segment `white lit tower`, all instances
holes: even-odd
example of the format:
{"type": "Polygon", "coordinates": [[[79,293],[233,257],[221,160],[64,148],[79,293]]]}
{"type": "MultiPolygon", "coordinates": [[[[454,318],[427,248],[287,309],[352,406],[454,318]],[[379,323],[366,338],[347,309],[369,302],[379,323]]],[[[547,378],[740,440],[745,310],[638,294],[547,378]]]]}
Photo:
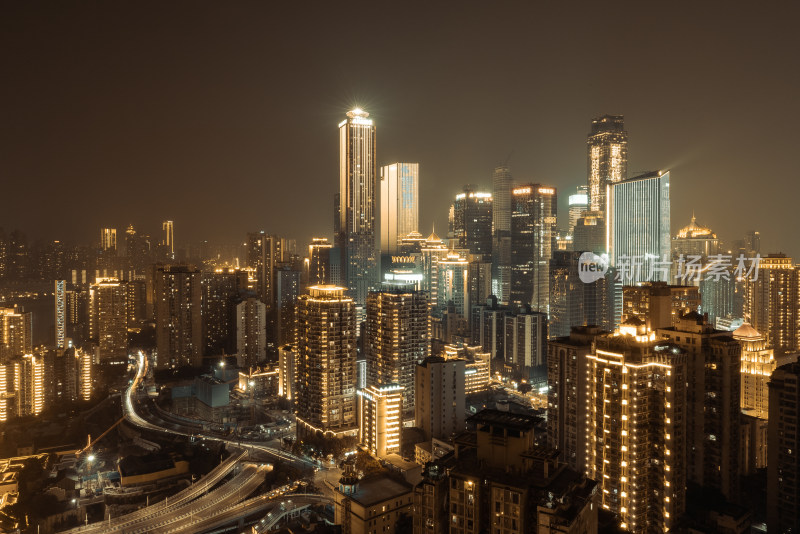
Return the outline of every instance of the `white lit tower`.
{"type": "Polygon", "coordinates": [[[347,118],[339,124],[340,179],[338,201],[336,208],[336,246],[340,249],[341,274],[344,284],[358,306],[364,307],[369,289],[378,283],[376,240],[376,171],[375,148],[375,126],[368,113],[359,108],[347,112],[347,118]]]}

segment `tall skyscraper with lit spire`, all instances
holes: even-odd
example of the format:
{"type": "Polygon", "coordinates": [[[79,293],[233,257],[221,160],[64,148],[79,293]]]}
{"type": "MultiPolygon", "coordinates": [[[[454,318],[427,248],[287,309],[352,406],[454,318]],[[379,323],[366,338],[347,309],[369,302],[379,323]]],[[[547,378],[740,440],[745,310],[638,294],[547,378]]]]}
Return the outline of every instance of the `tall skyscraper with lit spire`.
{"type": "Polygon", "coordinates": [[[588,150],[588,166],[589,210],[605,212],[606,185],[624,180],[627,176],[627,151],[628,137],[624,127],[623,116],[605,115],[592,120],[591,129],[587,140],[588,150]]]}
{"type": "Polygon", "coordinates": [[[338,201],[336,205],[336,245],[340,251],[341,279],[358,306],[364,306],[370,288],[378,283],[375,218],[376,194],[375,126],[368,113],[359,108],[347,112],[347,118],[339,124],[340,178],[338,201]]]}

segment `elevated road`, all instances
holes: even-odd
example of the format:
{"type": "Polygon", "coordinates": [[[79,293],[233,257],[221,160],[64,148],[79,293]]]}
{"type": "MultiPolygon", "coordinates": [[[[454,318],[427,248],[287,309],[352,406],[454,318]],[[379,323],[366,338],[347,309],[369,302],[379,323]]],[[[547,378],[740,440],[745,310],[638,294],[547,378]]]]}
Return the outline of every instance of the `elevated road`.
{"type": "Polygon", "coordinates": [[[138,427],[158,432],[219,441],[231,446],[265,453],[275,458],[295,464],[307,467],[317,467],[317,463],[273,447],[251,442],[230,439],[201,431],[197,428],[183,428],[180,424],[146,419],[137,413],[136,409],[139,399],[139,390],[147,371],[148,362],[144,354],[140,352],[137,361],[137,374],[124,395],[123,410],[125,418],[130,422],[138,427]]]}

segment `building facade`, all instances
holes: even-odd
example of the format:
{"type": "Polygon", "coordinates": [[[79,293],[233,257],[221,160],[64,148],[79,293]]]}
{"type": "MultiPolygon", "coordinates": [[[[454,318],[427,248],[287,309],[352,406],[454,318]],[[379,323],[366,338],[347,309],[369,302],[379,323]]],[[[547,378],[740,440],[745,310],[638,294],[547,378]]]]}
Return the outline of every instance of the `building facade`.
{"type": "Polygon", "coordinates": [[[308,294],[300,297],[297,306],[297,378],[298,382],[297,399],[297,418],[299,431],[306,430],[333,434],[354,433],[357,427],[356,408],[356,312],[354,300],[345,294],[345,289],[337,286],[311,286],[308,294]]]}
{"type": "Polygon", "coordinates": [[[347,112],[347,118],[339,124],[339,134],[340,176],[338,202],[335,215],[336,245],[340,250],[341,274],[343,284],[359,306],[365,306],[368,291],[378,282],[376,239],[376,201],[377,185],[376,181],[375,126],[368,113],[357,108],[347,112]]]}
{"type": "Polygon", "coordinates": [[[593,119],[587,141],[588,183],[589,206],[592,211],[604,211],[606,207],[605,195],[607,184],[621,181],[627,179],[627,153],[628,135],[624,128],[624,120],[622,116],[605,115],[598,118],[593,119]]]}
{"type": "Polygon", "coordinates": [[[395,163],[381,167],[380,178],[381,211],[380,216],[380,245],[382,254],[391,255],[399,253],[401,240],[410,233],[419,231],[419,163],[395,163]]]}

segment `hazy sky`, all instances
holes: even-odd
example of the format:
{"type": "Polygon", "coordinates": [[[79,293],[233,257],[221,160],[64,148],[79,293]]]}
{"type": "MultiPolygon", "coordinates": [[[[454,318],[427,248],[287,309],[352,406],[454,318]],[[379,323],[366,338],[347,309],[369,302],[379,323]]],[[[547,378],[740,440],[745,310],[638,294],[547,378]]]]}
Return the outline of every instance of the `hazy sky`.
{"type": "Polygon", "coordinates": [[[797,161],[800,144],[800,44],[797,3],[778,2],[742,10],[730,2],[541,2],[426,3],[376,1],[359,5],[336,2],[215,2],[189,1],[4,2],[0,14],[0,227],[24,229],[31,237],[96,240],[101,226],[123,228],[128,224],[156,234],[162,219],[174,218],[176,241],[235,241],[257,228],[305,241],[312,235],[331,235],[333,195],[338,183],[338,123],[353,105],[363,106],[376,121],[378,165],[400,160],[420,163],[422,233],[434,222],[444,235],[448,205],[463,183],[489,186],[492,167],[509,157],[515,180],[552,184],[558,188],[563,216],[567,196],[586,181],[586,137],[592,116],[623,113],[629,136],[629,171],[671,168],[673,231],[688,223],[692,210],[723,239],[735,239],[751,228],[761,231],[764,250],[800,253],[795,211],[800,190],[797,161]]]}

